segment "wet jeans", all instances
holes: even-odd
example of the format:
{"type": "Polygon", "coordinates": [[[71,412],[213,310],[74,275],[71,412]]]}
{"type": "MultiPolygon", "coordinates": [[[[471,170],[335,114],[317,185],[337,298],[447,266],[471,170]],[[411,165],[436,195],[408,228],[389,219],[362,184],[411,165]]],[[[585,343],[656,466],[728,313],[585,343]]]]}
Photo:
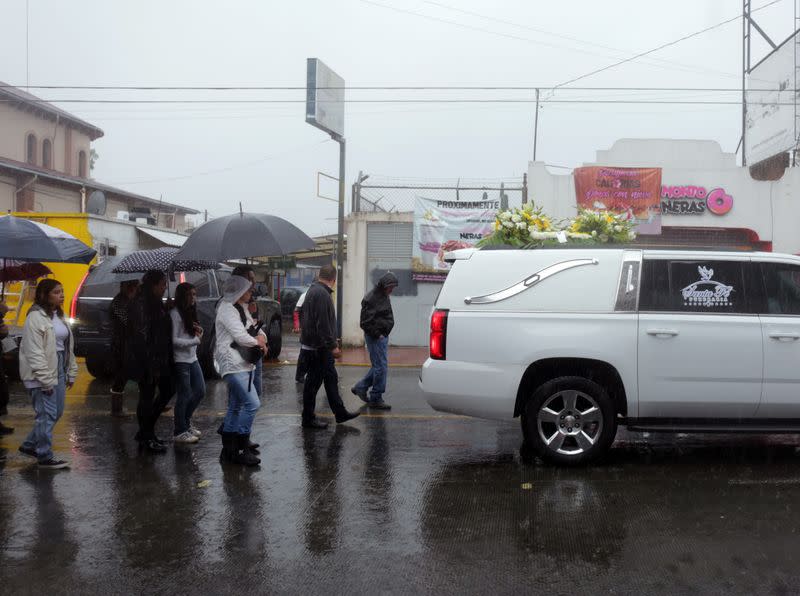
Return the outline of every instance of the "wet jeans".
{"type": "Polygon", "coordinates": [[[223,433],[250,434],[254,418],[261,404],[255,386],[250,375],[255,373],[241,372],[225,375],[224,379],[228,387],[228,409],[223,424],[223,433]]]}
{"type": "Polygon", "coordinates": [[[326,393],[330,407],[337,419],[347,413],[339,392],[338,383],[338,374],[335,367],[335,361],[332,351],[327,349],[307,350],[305,355],[308,369],[303,395],[303,409],[302,418],[303,422],[309,422],[315,418],[316,396],[320,388],[324,384],[326,393]]]}
{"type": "Polygon", "coordinates": [[[388,370],[388,337],[384,337],[380,339],[373,338],[369,335],[365,335],[366,346],[370,357],[371,367],[364,377],[355,385],[354,389],[360,393],[365,393],[371,388],[369,400],[374,402],[381,401],[382,397],[386,390],[386,385],[388,370]]]}
{"type": "Polygon", "coordinates": [[[21,446],[27,450],[35,450],[37,458],[40,462],[45,462],[53,457],[52,446],[52,438],[55,425],[61,417],[64,410],[66,390],[66,376],[64,368],[64,352],[58,351],[58,382],[50,395],[46,395],[41,388],[27,389],[32,399],[35,415],[34,427],[21,446]]]}
{"type": "Polygon", "coordinates": [[[202,370],[198,361],[190,363],[175,363],[177,393],[174,414],[174,434],[177,436],[189,430],[192,415],[205,395],[206,388],[202,370]]]}
{"type": "Polygon", "coordinates": [[[261,398],[262,394],[263,374],[263,358],[260,358],[255,364],[254,374],[253,379],[253,385],[259,398],[261,398]]]}

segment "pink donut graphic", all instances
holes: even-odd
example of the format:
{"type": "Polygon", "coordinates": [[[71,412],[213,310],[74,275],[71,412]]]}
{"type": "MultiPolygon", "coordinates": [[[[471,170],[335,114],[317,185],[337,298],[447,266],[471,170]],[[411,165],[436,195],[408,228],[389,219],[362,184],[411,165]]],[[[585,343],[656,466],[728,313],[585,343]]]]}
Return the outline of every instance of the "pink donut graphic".
{"type": "Polygon", "coordinates": [[[717,188],[709,193],[707,199],[707,205],[710,212],[718,216],[726,214],[733,208],[733,198],[729,195],[721,188],[717,188]]]}

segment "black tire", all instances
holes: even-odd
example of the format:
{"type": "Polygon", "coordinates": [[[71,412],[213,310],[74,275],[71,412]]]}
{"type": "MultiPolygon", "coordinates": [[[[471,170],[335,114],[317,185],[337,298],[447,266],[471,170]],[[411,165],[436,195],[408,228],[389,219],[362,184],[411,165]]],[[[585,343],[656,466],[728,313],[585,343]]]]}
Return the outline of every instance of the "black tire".
{"type": "Polygon", "coordinates": [[[85,364],[88,371],[92,376],[98,379],[109,379],[114,375],[109,361],[97,356],[86,356],[85,360],[85,364]]]}
{"type": "Polygon", "coordinates": [[[583,377],[570,376],[553,379],[537,388],[525,406],[522,418],[522,428],[525,441],[541,459],[562,466],[573,466],[585,464],[595,461],[608,451],[615,437],[617,428],[617,419],[614,404],[605,389],[596,383],[583,377]],[[542,416],[541,425],[539,418],[540,412],[542,416]]]}
{"type": "Polygon", "coordinates": [[[269,352],[268,357],[271,359],[276,359],[279,357],[282,350],[282,321],[280,317],[274,317],[271,321],[266,331],[267,337],[267,341],[269,348],[269,352]]]}
{"type": "Polygon", "coordinates": [[[218,366],[214,357],[214,347],[216,343],[216,339],[215,330],[212,328],[208,342],[204,345],[203,349],[198,351],[198,359],[205,379],[211,380],[219,378],[218,366]]]}

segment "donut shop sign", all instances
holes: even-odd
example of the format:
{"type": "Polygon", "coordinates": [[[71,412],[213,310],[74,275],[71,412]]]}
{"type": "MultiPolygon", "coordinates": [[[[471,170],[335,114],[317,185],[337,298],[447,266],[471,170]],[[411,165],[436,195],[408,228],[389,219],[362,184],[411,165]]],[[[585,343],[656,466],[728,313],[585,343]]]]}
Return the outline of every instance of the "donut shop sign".
{"type": "Polygon", "coordinates": [[[701,186],[679,186],[661,185],[661,212],[665,215],[701,215],[707,212],[720,216],[727,214],[733,208],[733,198],[722,188],[716,188],[709,190],[701,186]]]}

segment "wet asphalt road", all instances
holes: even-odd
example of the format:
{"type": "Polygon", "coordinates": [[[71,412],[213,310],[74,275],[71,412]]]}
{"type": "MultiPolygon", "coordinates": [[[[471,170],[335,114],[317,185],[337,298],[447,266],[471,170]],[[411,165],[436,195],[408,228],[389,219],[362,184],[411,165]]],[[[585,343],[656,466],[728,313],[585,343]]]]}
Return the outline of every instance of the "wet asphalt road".
{"type": "MultiPolygon", "coordinates": [[[[796,436],[646,436],[621,432],[606,465],[573,470],[519,462],[519,426],[436,414],[418,394],[416,369],[392,369],[390,376],[392,410],[325,431],[304,432],[299,425],[300,394],[290,366],[265,369],[266,398],[254,430],[265,460],[259,470],[219,465],[219,443],[214,432],[225,406],[224,385],[212,383],[196,420],[205,437],[197,446],[170,448],[166,455],[140,454],[133,440],[135,421],[110,418],[106,385],[82,373],[56,431],[56,450],[73,462],[71,471],[40,471],[15,450],[34,419],[24,396],[16,385],[9,420],[18,432],[0,439],[9,456],[0,466],[0,594],[102,593],[107,594],[250,594],[515,593],[586,594],[710,593],[721,594],[797,593],[800,577],[800,456],[795,454],[796,436]]],[[[342,385],[348,389],[364,369],[341,367],[342,385]]],[[[170,436],[170,415],[160,421],[159,434],[170,436]]],[[[135,388],[129,384],[126,407],[135,406],[135,388]]],[[[356,408],[359,401],[347,392],[348,407],[356,408]]],[[[320,414],[329,413],[323,398],[319,400],[320,414]]]]}

